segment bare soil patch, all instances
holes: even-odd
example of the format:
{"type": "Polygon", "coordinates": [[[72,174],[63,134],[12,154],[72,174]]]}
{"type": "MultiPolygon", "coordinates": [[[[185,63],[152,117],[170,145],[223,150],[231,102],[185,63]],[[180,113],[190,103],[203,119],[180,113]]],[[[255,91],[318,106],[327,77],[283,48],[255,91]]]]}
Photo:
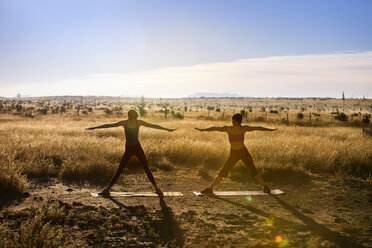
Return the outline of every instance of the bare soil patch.
{"type": "MultiPolygon", "coordinates": [[[[15,235],[25,231],[25,223],[36,230],[39,222],[41,226],[48,225],[48,230],[44,230],[46,237],[52,234],[47,231],[52,230],[60,235],[53,238],[64,246],[99,247],[372,247],[372,182],[353,179],[343,179],[329,175],[311,175],[309,180],[293,184],[277,182],[272,183],[273,188],[278,188],[286,192],[286,195],[277,196],[227,197],[196,197],[191,191],[199,190],[208,184],[207,178],[215,176],[215,172],[204,171],[202,176],[195,170],[184,168],[176,168],[168,172],[154,168],[154,175],[162,191],[181,191],[185,197],[141,197],[93,198],[89,193],[99,191],[102,187],[85,184],[67,184],[54,179],[41,183],[33,180],[28,190],[30,196],[19,202],[3,208],[0,217],[4,233],[2,244],[16,240],[15,235]]],[[[152,187],[143,172],[125,172],[114,187],[114,191],[151,191],[152,187]]],[[[260,186],[250,181],[244,182],[226,179],[217,190],[258,190],[260,186]]]]}

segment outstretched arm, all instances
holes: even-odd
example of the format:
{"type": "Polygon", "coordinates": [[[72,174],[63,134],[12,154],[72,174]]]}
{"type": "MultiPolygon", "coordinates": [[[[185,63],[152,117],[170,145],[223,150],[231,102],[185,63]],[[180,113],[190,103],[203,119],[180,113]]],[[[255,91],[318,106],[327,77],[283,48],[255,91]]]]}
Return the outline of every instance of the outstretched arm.
{"type": "Polygon", "coordinates": [[[86,130],[92,130],[101,128],[105,128],[118,127],[123,125],[123,122],[122,121],[118,121],[120,122],[110,124],[106,124],[94,127],[86,128],[86,130]]]}
{"type": "Polygon", "coordinates": [[[251,127],[253,126],[244,126],[245,130],[248,131],[257,131],[255,130],[260,131],[274,131],[279,130],[275,128],[275,129],[266,128],[261,126],[251,127]]]}
{"type": "Polygon", "coordinates": [[[227,131],[227,127],[225,126],[221,127],[211,127],[203,129],[198,128],[194,128],[197,130],[202,132],[205,131],[217,131],[222,132],[227,131]]]}
{"type": "Polygon", "coordinates": [[[160,125],[148,123],[144,121],[140,120],[139,121],[138,120],[139,124],[144,126],[147,127],[161,130],[165,130],[169,132],[172,132],[177,129],[171,129],[160,126],[160,125]]]}

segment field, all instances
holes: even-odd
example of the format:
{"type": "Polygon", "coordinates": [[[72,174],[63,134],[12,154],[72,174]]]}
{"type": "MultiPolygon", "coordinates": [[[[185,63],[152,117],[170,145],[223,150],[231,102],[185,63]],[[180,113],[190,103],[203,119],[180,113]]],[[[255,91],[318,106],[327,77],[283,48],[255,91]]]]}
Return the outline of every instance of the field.
{"type": "MultiPolygon", "coordinates": [[[[107,247],[338,247],[372,247],[372,179],[372,130],[370,121],[372,99],[282,99],[226,98],[168,99],[85,97],[51,97],[23,99],[0,99],[0,172],[1,218],[0,247],[86,247],[90,246],[107,247]],[[88,131],[84,128],[125,119],[128,109],[136,109],[143,120],[177,130],[173,133],[141,127],[140,139],[159,187],[165,191],[182,191],[185,196],[181,198],[90,198],[90,192],[101,190],[116,169],[124,150],[124,133],[122,128],[88,131]],[[191,192],[203,188],[213,179],[228,155],[229,145],[226,134],[215,132],[199,132],[193,128],[230,125],[233,113],[243,113],[245,125],[279,128],[276,132],[247,132],[245,142],[259,170],[272,188],[280,188],[286,192],[285,196],[243,197],[196,197],[191,192]]],[[[133,160],[114,187],[115,191],[152,191],[151,186],[137,161],[133,160]]],[[[259,190],[260,186],[252,180],[243,164],[238,163],[230,175],[217,189],[222,190],[259,190]]]]}

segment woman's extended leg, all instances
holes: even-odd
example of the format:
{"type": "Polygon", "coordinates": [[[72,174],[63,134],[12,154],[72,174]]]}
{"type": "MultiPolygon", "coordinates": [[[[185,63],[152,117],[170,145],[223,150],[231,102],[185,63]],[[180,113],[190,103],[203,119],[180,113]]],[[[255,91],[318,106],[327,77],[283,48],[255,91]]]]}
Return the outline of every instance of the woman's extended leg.
{"type": "Polygon", "coordinates": [[[130,151],[126,150],[121,160],[118,168],[115,173],[112,177],[107,187],[105,188],[109,191],[114,184],[115,184],[124,168],[125,168],[128,162],[133,155],[130,151]]]}
{"type": "Polygon", "coordinates": [[[223,177],[219,175],[217,175],[207,188],[208,188],[212,189],[220,184],[223,179],[223,177]]]}
{"type": "Polygon", "coordinates": [[[140,147],[136,152],[135,154],[139,160],[142,165],[145,172],[148,178],[155,188],[157,191],[158,189],[156,182],[150,170],[149,169],[148,163],[146,157],[146,156],[142,148],[140,147]]]}
{"type": "Polygon", "coordinates": [[[149,169],[148,163],[146,157],[146,156],[142,148],[140,147],[136,152],[136,154],[135,154],[141,163],[146,174],[148,178],[153,185],[157,194],[160,196],[158,197],[162,197],[164,196],[162,192],[157,186],[156,182],[152,174],[149,169]]]}
{"type": "Polygon", "coordinates": [[[239,157],[234,154],[230,153],[230,155],[224,164],[221,170],[208,187],[201,191],[202,194],[212,194],[213,192],[213,188],[219,185],[225,176],[226,178],[231,169],[236,163],[238,160],[239,162],[239,157]]]}
{"type": "Polygon", "coordinates": [[[252,158],[249,152],[245,149],[242,159],[245,164],[250,172],[252,176],[258,183],[262,186],[265,193],[269,193],[271,191],[265,183],[261,175],[257,170],[255,166],[252,158]]]}

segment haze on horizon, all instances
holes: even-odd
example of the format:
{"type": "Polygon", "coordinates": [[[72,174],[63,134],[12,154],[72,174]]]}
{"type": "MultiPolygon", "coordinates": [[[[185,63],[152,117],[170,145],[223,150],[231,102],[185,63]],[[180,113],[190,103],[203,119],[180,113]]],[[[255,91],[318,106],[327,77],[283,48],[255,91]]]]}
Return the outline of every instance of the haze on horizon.
{"type": "Polygon", "coordinates": [[[343,90],[347,97],[372,96],[372,14],[372,2],[367,0],[343,1],[281,1],[269,0],[195,1],[164,1],[74,0],[56,1],[1,0],[0,8],[0,96],[12,97],[18,94],[36,96],[67,95],[102,95],[113,96],[128,95],[152,97],[184,97],[199,92],[221,93],[228,92],[244,96],[265,97],[340,97],[343,90]]]}

